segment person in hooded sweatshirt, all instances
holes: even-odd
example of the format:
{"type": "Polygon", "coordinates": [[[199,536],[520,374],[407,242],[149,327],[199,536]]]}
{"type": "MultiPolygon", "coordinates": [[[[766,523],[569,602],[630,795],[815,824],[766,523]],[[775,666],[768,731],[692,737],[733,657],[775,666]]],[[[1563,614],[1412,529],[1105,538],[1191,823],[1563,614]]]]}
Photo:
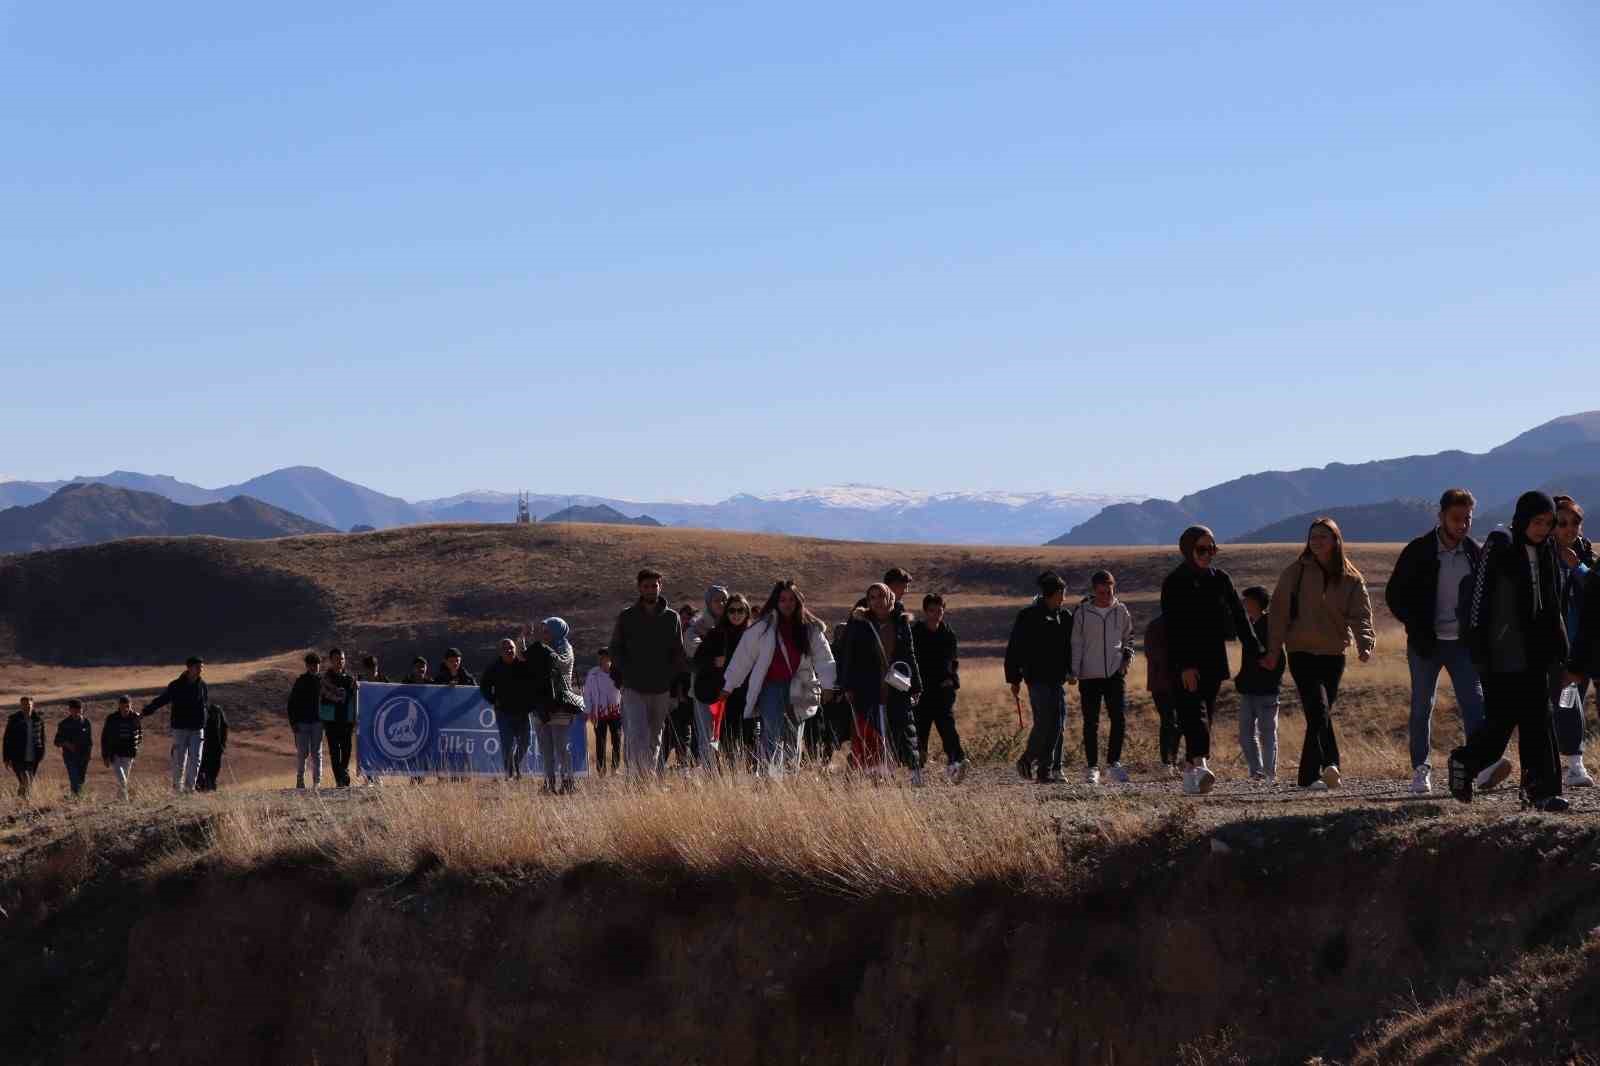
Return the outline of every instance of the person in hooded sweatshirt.
{"type": "Polygon", "coordinates": [[[1540,491],[1529,491],[1518,498],[1510,535],[1496,529],[1486,540],[1481,564],[1462,593],[1462,628],[1482,677],[1485,699],[1485,721],[1451,757],[1450,790],[1462,802],[1471,802],[1473,791],[1494,789],[1510,775],[1511,763],[1504,755],[1513,732],[1518,733],[1522,769],[1521,788],[1536,809],[1554,813],[1569,809],[1562,790],[1549,695],[1550,671],[1569,662],[1570,652],[1561,606],[1553,530],[1556,519],[1554,500],[1540,491]]]}
{"type": "Polygon", "coordinates": [[[1306,733],[1298,777],[1300,788],[1323,790],[1340,787],[1339,752],[1331,718],[1345,668],[1345,650],[1354,639],[1360,662],[1369,662],[1376,646],[1370,597],[1363,575],[1346,554],[1341,529],[1331,517],[1317,517],[1309,527],[1306,546],[1298,559],[1282,572],[1271,601],[1269,649],[1261,665],[1269,671],[1278,667],[1280,647],[1287,651],[1289,671],[1295,683],[1305,718],[1306,733]]]}
{"type": "Polygon", "coordinates": [[[585,729],[573,729],[574,720],[580,721],[584,707],[582,697],[572,690],[575,651],[569,640],[570,626],[560,617],[549,617],[541,625],[540,642],[529,646],[525,653],[535,677],[545,679],[538,684],[539,700],[534,710],[538,725],[537,737],[545,778],[544,792],[548,794],[568,794],[575,791],[573,752],[574,741],[583,749],[586,745],[585,729]]]}
{"type": "Polygon", "coordinates": [[[1281,683],[1286,664],[1281,655],[1274,657],[1271,653],[1281,651],[1281,645],[1272,645],[1270,613],[1271,592],[1262,586],[1251,586],[1242,591],[1241,598],[1254,635],[1276,661],[1275,667],[1268,671],[1261,661],[1242,655],[1240,670],[1233,680],[1239,700],[1239,724],[1240,746],[1252,780],[1276,781],[1277,770],[1278,732],[1281,683]]]}
{"type": "Polygon", "coordinates": [[[43,716],[36,708],[33,697],[25,696],[19,700],[19,709],[8,718],[3,739],[3,759],[5,766],[13,771],[18,781],[18,798],[27,798],[45,753],[45,728],[43,716]]]}
{"type": "Polygon", "coordinates": [[[1093,786],[1100,783],[1098,736],[1100,708],[1104,703],[1111,724],[1107,748],[1107,774],[1113,782],[1128,783],[1129,775],[1120,763],[1126,728],[1126,676],[1133,657],[1133,618],[1127,607],[1116,596],[1114,575],[1102,569],[1091,576],[1091,594],[1073,614],[1071,673],[1078,679],[1083,721],[1082,737],[1086,763],[1085,782],[1093,786]]]}
{"type": "Polygon", "coordinates": [[[1179,680],[1175,692],[1180,725],[1184,733],[1186,766],[1182,790],[1187,794],[1208,794],[1217,779],[1208,764],[1211,723],[1221,685],[1231,674],[1226,642],[1235,635],[1242,642],[1244,654],[1260,658],[1266,654],[1251,628],[1239,596],[1227,572],[1213,565],[1219,550],[1213,532],[1199,524],[1185,529],[1178,542],[1184,561],[1162,582],[1161,609],[1165,619],[1171,668],[1179,680]]]}
{"type": "Polygon", "coordinates": [[[67,702],[68,714],[58,724],[53,743],[61,750],[72,796],[81,795],[90,763],[93,746],[93,728],[84,713],[83,701],[75,698],[67,702]]]}

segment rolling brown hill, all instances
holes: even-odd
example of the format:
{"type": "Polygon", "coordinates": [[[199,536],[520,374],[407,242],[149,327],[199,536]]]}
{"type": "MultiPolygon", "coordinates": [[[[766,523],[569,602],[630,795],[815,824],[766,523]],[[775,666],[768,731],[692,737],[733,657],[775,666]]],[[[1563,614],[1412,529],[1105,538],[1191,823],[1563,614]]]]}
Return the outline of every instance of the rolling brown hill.
{"type": "Polygon", "coordinates": [[[158,494],[93,483],[75,483],[64,486],[39,503],[0,510],[0,554],[87,545],[131,537],[204,535],[244,539],[261,539],[332,531],[329,527],[247,496],[239,495],[225,501],[192,506],[174,502],[158,494]]]}
{"type": "MultiPolygon", "coordinates": [[[[377,652],[392,672],[417,651],[435,658],[446,644],[462,645],[472,666],[491,657],[494,641],[521,622],[558,614],[570,621],[582,659],[607,638],[615,613],[633,597],[634,574],[644,564],[664,570],[672,602],[700,602],[704,587],[714,582],[745,592],[760,603],[776,578],[794,576],[821,617],[834,622],[889,565],[905,566],[915,575],[911,601],[934,588],[953,596],[954,620],[970,657],[997,653],[1015,611],[1032,596],[1039,571],[1056,568],[1074,589],[1086,589],[1089,574],[1103,566],[1119,574],[1120,590],[1141,624],[1152,614],[1161,580],[1178,561],[1175,551],[1146,548],[986,548],[856,543],[727,532],[593,525],[496,524],[411,527],[357,535],[321,535],[259,542],[152,538],[15,557],[0,562],[0,656],[75,665],[179,661],[193,651],[245,660],[338,640],[346,649],[377,652]]],[[[1270,581],[1293,556],[1292,546],[1229,546],[1222,560],[1240,585],[1270,581]]],[[[1356,554],[1374,586],[1384,581],[1397,549],[1361,545],[1356,554]]]]}

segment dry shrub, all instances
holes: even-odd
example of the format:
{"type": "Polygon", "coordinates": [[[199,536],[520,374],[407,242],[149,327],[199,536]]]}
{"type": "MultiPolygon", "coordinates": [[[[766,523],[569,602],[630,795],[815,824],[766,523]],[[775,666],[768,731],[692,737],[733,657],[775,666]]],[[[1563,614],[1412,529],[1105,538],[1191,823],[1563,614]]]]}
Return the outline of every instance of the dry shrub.
{"type": "Polygon", "coordinates": [[[586,864],[599,864],[643,878],[751,876],[790,888],[856,896],[887,892],[933,896],[981,884],[1003,885],[1024,892],[1051,893],[1069,884],[1071,871],[1056,826],[1036,802],[942,787],[917,790],[872,785],[851,776],[805,775],[780,781],[684,778],[641,789],[621,781],[588,782],[577,797],[541,796],[531,784],[408,787],[402,784],[333,797],[241,796],[218,812],[206,849],[235,870],[249,870],[274,861],[309,861],[361,879],[403,878],[422,871],[543,881],[586,864]]]}

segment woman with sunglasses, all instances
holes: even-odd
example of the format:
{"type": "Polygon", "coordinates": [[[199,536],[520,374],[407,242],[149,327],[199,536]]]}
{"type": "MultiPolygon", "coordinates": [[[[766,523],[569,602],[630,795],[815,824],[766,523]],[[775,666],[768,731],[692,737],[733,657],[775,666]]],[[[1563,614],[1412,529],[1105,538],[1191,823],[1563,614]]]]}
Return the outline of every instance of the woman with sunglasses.
{"type": "MultiPolygon", "coordinates": [[[[735,593],[727,598],[716,624],[702,639],[694,655],[696,700],[711,706],[721,695],[726,670],[748,628],[750,605],[745,596],[735,593]]],[[[755,721],[744,717],[748,691],[747,682],[729,692],[724,702],[718,739],[720,761],[728,771],[736,770],[742,762],[753,768],[755,721]]]]}
{"type": "Polygon", "coordinates": [[[1287,648],[1289,669],[1300,696],[1306,731],[1298,777],[1299,787],[1318,791],[1340,787],[1339,750],[1330,717],[1346,664],[1345,653],[1353,635],[1360,662],[1369,662],[1376,643],[1369,592],[1360,570],[1346,557],[1341,529],[1332,518],[1318,517],[1309,527],[1306,546],[1298,559],[1282,572],[1271,601],[1269,646],[1274,650],[1260,663],[1265,670],[1276,670],[1280,648],[1287,648]]]}
{"type": "Polygon", "coordinates": [[[1221,684],[1231,674],[1226,642],[1235,633],[1244,645],[1244,654],[1259,659],[1267,653],[1256,638],[1229,574],[1213,565],[1219,550],[1211,529],[1198,525],[1186,528],[1178,543],[1185,560],[1162,582],[1161,609],[1166,628],[1170,669],[1178,678],[1175,694],[1179,723],[1184,735],[1187,767],[1182,778],[1185,794],[1207,794],[1217,779],[1208,765],[1211,720],[1221,684]]]}

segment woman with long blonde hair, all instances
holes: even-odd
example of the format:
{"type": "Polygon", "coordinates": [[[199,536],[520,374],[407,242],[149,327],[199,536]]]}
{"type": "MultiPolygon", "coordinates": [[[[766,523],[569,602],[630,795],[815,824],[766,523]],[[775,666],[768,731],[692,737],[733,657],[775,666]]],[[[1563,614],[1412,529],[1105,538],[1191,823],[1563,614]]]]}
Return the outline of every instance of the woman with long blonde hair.
{"type": "MultiPolygon", "coordinates": [[[[1322,790],[1340,787],[1339,752],[1330,717],[1345,667],[1345,652],[1354,639],[1361,663],[1369,661],[1376,645],[1370,597],[1363,575],[1346,554],[1342,531],[1331,517],[1322,516],[1311,522],[1304,551],[1281,575],[1271,601],[1269,647],[1287,649],[1289,669],[1300,696],[1307,729],[1297,783],[1303,788],[1322,790]]],[[[1273,649],[1260,664],[1269,669],[1276,669],[1278,652],[1273,649]]]]}

